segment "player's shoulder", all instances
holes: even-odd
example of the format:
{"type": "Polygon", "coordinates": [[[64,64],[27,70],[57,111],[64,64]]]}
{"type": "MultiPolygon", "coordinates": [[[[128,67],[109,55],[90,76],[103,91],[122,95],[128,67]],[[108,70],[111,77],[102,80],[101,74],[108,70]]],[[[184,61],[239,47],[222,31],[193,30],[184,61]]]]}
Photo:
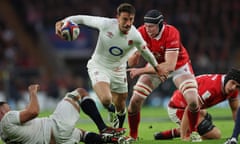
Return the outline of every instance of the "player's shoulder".
{"type": "Polygon", "coordinates": [[[4,115],[7,117],[15,117],[19,115],[20,115],[20,111],[17,111],[13,110],[8,112],[4,115]]]}
{"type": "Polygon", "coordinates": [[[221,74],[201,74],[203,75],[199,75],[195,78],[199,81],[208,81],[208,80],[212,81],[221,80],[223,75],[221,74]]]}
{"type": "Polygon", "coordinates": [[[139,32],[140,31],[144,31],[145,30],[145,26],[143,25],[142,25],[138,27],[139,32]]]}
{"type": "Polygon", "coordinates": [[[13,121],[18,121],[19,119],[20,111],[10,111],[6,113],[3,117],[1,121],[1,122],[6,123],[13,121]]]}
{"type": "Polygon", "coordinates": [[[105,16],[106,21],[108,21],[110,23],[114,24],[118,24],[118,22],[116,18],[106,18],[105,16]]]}
{"type": "Polygon", "coordinates": [[[140,34],[138,30],[135,25],[132,25],[130,31],[129,30],[129,35],[135,36],[133,35],[137,36],[140,35],[140,34]]]}
{"type": "Polygon", "coordinates": [[[164,25],[165,27],[165,31],[174,32],[178,32],[179,34],[179,30],[173,25],[165,23],[164,25]]]}
{"type": "Polygon", "coordinates": [[[103,19],[106,23],[111,24],[118,24],[118,22],[116,18],[112,18],[104,17],[103,19]]]}
{"type": "Polygon", "coordinates": [[[99,24],[98,22],[99,26],[101,26],[106,28],[110,28],[114,25],[118,25],[118,23],[117,19],[113,18],[103,17],[99,17],[98,20],[99,24]]]}

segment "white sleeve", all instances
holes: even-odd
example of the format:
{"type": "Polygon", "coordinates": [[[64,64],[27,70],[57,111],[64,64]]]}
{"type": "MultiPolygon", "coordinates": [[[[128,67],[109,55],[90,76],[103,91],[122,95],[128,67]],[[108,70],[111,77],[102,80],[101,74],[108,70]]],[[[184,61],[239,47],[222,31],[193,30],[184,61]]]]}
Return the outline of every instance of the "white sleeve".
{"type": "Polygon", "coordinates": [[[152,53],[148,48],[145,41],[144,40],[141,35],[140,32],[137,31],[138,34],[136,34],[138,37],[138,42],[136,43],[136,47],[139,51],[145,60],[149,62],[154,68],[158,65],[158,63],[156,59],[152,53]]]}
{"type": "Polygon", "coordinates": [[[149,62],[153,67],[155,67],[159,64],[158,63],[154,56],[151,52],[146,46],[142,46],[142,48],[138,48],[138,49],[141,53],[141,54],[145,60],[149,62]]]}
{"type": "Polygon", "coordinates": [[[20,121],[20,112],[18,111],[9,111],[5,116],[3,120],[2,119],[2,124],[3,122],[5,127],[10,127],[14,124],[21,124],[20,121]]]}
{"type": "Polygon", "coordinates": [[[74,15],[76,16],[70,16],[65,18],[63,21],[72,21],[77,24],[81,24],[87,26],[98,29],[100,29],[105,26],[106,21],[110,18],[101,17],[97,16],[79,15],[74,15]]]}

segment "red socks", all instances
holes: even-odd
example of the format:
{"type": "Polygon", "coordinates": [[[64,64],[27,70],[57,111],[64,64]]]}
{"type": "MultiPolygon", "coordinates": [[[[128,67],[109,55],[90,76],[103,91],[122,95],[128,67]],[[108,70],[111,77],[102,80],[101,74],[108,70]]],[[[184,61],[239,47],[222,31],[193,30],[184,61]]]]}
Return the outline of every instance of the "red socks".
{"type": "Polygon", "coordinates": [[[132,114],[128,113],[128,122],[130,130],[130,136],[135,139],[137,139],[138,135],[138,129],[140,121],[140,112],[139,112],[135,114],[132,114]]]}
{"type": "Polygon", "coordinates": [[[175,129],[168,130],[161,132],[162,138],[163,139],[169,139],[177,137],[180,137],[180,134],[177,130],[177,128],[173,128],[175,129]]]}
{"type": "Polygon", "coordinates": [[[200,114],[200,112],[199,108],[195,111],[190,111],[188,108],[187,113],[189,121],[189,125],[190,123],[189,127],[190,133],[193,131],[197,131],[197,126],[200,114]]]}

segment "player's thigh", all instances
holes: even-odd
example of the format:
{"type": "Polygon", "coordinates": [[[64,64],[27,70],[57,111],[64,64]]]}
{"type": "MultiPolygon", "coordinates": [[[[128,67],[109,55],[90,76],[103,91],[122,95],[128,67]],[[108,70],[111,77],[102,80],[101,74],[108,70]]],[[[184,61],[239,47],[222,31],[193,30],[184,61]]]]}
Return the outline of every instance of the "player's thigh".
{"type": "Polygon", "coordinates": [[[93,67],[95,68],[90,68],[89,67],[88,72],[91,82],[92,86],[97,95],[100,99],[101,101],[105,101],[102,99],[111,99],[110,81],[111,75],[109,74],[109,70],[99,67],[93,67]]]}
{"type": "Polygon", "coordinates": [[[189,80],[193,80],[195,84],[195,80],[194,73],[193,73],[191,65],[190,66],[187,62],[186,64],[176,70],[169,75],[173,77],[173,81],[178,89],[183,82],[184,84],[184,81],[189,80]]]}
{"type": "Polygon", "coordinates": [[[136,85],[140,85],[142,84],[146,85],[153,90],[154,89],[159,86],[159,85],[161,82],[159,78],[156,74],[144,74],[140,76],[136,84],[136,85]]]}
{"type": "Polygon", "coordinates": [[[112,98],[111,93],[110,87],[109,83],[103,82],[99,82],[97,83],[93,86],[93,88],[94,90],[97,95],[101,101],[104,99],[110,99],[112,98]]]}
{"type": "MultiPolygon", "coordinates": [[[[200,120],[200,123],[199,123],[197,128],[198,132],[203,138],[208,139],[219,139],[221,136],[221,132],[213,123],[211,118],[206,116],[204,118],[200,120]]],[[[210,115],[209,113],[208,115],[210,115]]]]}
{"type": "Polygon", "coordinates": [[[110,83],[110,88],[112,93],[116,93],[118,96],[118,94],[121,95],[125,95],[123,94],[128,93],[128,88],[127,75],[125,69],[120,71],[115,72],[117,71],[113,71],[109,74],[111,74],[110,83]]]}
{"type": "Polygon", "coordinates": [[[66,126],[64,125],[65,123],[67,128],[68,126],[73,127],[74,127],[76,123],[79,119],[79,113],[73,105],[69,102],[63,99],[64,100],[60,101],[55,110],[53,113],[54,114],[51,114],[50,118],[51,118],[58,122],[58,124],[63,124],[63,126],[62,127],[66,126]]]}
{"type": "Polygon", "coordinates": [[[88,68],[88,72],[91,82],[92,86],[96,85],[97,83],[102,82],[110,83],[111,73],[110,75],[110,70],[107,69],[102,67],[96,67],[92,68],[88,68]]]}
{"type": "Polygon", "coordinates": [[[152,92],[161,82],[158,76],[154,74],[144,74],[140,76],[137,82],[133,88],[133,96],[131,98],[131,102],[139,103],[136,101],[142,101],[142,100],[144,101],[152,92]]]}

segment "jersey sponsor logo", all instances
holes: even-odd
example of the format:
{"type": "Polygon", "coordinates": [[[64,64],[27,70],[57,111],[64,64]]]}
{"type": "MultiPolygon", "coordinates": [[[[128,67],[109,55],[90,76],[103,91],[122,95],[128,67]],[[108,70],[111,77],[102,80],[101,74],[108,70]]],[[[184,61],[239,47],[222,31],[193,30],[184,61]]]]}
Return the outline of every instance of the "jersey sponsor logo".
{"type": "Polygon", "coordinates": [[[204,100],[208,99],[211,95],[212,94],[208,91],[204,92],[202,95],[202,99],[204,100]]]}
{"type": "Polygon", "coordinates": [[[112,46],[114,47],[110,47],[109,50],[110,54],[112,54],[114,56],[119,56],[123,54],[123,50],[120,48],[116,46],[112,46]]]}
{"type": "Polygon", "coordinates": [[[107,32],[107,36],[110,38],[114,37],[113,36],[113,33],[111,32],[107,32]]]}

